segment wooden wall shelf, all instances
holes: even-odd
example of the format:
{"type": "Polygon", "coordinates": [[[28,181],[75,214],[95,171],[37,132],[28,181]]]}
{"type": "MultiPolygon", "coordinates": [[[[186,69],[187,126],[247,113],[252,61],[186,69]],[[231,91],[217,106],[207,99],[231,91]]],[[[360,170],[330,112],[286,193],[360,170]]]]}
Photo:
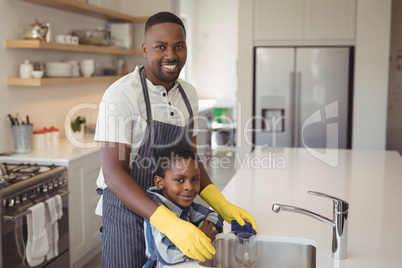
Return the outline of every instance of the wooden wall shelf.
{"type": "MultiPolygon", "coordinates": [[[[93,5],[88,4],[83,0],[19,0],[26,2],[47,7],[54,8],[60,10],[97,18],[114,22],[122,22],[145,23],[149,17],[135,17],[93,5]]],[[[51,42],[42,42],[38,40],[6,40],[6,48],[33,49],[57,50],[77,52],[98,53],[125,55],[142,55],[142,50],[128,50],[112,47],[108,47],[84,45],[79,45],[63,44],[51,42]]],[[[83,84],[88,83],[112,83],[122,76],[96,76],[94,77],[77,77],[47,78],[35,79],[37,78],[25,79],[12,77],[7,79],[7,85],[12,86],[25,86],[36,87],[58,85],[83,84]]]]}
{"type": "Polygon", "coordinates": [[[135,17],[103,8],[74,0],[20,0],[22,1],[53,8],[61,10],[80,14],[93,17],[104,19],[111,21],[117,22],[121,21],[130,22],[145,22],[149,17],[135,17]]]}
{"type": "Polygon", "coordinates": [[[142,55],[142,50],[130,50],[113,47],[94,46],[88,45],[77,45],[65,44],[50,42],[45,42],[37,40],[6,40],[6,47],[9,48],[40,49],[59,50],[80,52],[103,53],[108,54],[131,55],[142,55]]]}
{"type": "Polygon", "coordinates": [[[77,84],[90,83],[101,83],[106,82],[110,84],[114,82],[123,76],[94,76],[92,77],[76,77],[46,78],[40,78],[42,79],[34,78],[29,79],[25,78],[7,78],[7,85],[14,86],[27,86],[38,87],[42,86],[61,85],[77,84]]]}

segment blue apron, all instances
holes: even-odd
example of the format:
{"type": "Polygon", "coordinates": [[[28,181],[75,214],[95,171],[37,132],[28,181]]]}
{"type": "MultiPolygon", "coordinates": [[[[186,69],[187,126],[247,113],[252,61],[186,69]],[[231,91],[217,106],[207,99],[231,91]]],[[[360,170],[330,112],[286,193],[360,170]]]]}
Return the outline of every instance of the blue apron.
{"type": "MultiPolygon", "coordinates": [[[[102,253],[102,267],[131,268],[139,268],[143,266],[147,260],[145,253],[145,243],[143,227],[143,218],[132,211],[119,200],[108,188],[103,194],[103,213],[102,242],[103,246],[102,253]]],[[[190,115],[189,122],[186,126],[182,127],[161,122],[156,121],[152,119],[151,109],[146,82],[142,67],[140,70],[141,81],[146,108],[147,118],[147,128],[141,145],[136,156],[129,169],[130,176],[141,186],[144,191],[154,185],[154,178],[156,158],[161,151],[167,147],[175,145],[191,148],[192,135],[194,126],[192,109],[187,97],[181,85],[177,86],[180,92],[190,115]]]]}

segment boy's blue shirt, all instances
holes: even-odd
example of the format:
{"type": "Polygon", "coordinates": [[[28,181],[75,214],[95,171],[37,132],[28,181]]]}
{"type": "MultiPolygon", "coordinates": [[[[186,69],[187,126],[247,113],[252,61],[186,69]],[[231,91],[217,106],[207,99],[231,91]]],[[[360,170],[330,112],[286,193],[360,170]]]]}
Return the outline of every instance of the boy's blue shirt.
{"type": "MultiPolygon", "coordinates": [[[[172,265],[187,261],[191,261],[192,259],[186,256],[163,234],[153,226],[152,226],[148,220],[144,219],[144,230],[146,245],[146,254],[148,258],[147,263],[142,267],[150,268],[161,267],[164,265],[172,265]]],[[[147,191],[148,196],[160,205],[164,205],[183,220],[190,222],[197,226],[205,219],[215,224],[219,233],[223,231],[223,217],[214,211],[199,204],[193,202],[190,206],[185,208],[178,206],[161,195],[161,190],[154,186],[147,191]]]]}

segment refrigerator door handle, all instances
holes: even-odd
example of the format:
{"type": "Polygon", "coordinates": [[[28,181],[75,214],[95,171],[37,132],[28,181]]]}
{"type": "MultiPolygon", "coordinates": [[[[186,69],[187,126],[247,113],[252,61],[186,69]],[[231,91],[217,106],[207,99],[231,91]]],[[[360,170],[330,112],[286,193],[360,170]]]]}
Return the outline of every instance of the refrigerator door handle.
{"type": "Polygon", "coordinates": [[[300,113],[301,84],[301,80],[302,76],[301,72],[294,73],[293,97],[293,107],[292,126],[294,127],[293,132],[292,147],[300,147],[300,139],[301,135],[300,130],[300,126],[301,122],[300,113]]]}

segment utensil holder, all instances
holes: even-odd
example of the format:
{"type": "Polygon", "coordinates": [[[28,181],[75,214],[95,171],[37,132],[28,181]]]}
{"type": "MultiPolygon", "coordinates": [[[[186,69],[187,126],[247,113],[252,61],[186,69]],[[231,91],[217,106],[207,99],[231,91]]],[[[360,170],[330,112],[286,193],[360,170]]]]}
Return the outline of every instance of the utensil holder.
{"type": "Polygon", "coordinates": [[[15,153],[23,154],[26,153],[30,153],[31,151],[32,142],[33,126],[32,124],[27,124],[25,125],[13,125],[12,127],[12,131],[14,147],[15,153]]]}

